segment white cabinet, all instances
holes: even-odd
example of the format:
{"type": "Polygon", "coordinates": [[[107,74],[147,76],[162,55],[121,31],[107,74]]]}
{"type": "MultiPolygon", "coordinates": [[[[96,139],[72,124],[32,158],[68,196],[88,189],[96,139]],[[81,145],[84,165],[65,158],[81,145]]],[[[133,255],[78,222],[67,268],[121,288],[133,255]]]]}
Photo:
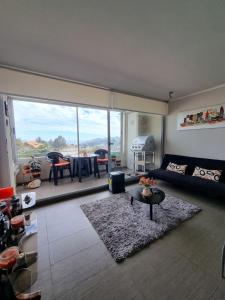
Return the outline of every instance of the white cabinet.
{"type": "Polygon", "coordinates": [[[133,154],[134,168],[134,172],[145,172],[151,170],[155,168],[155,152],[145,151],[134,151],[133,154]]]}

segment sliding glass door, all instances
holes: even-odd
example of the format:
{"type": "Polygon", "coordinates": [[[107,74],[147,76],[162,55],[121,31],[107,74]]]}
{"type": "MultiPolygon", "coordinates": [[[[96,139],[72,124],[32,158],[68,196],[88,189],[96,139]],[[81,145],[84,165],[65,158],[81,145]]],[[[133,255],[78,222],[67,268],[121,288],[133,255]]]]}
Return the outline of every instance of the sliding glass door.
{"type": "Polygon", "coordinates": [[[108,141],[109,147],[108,145],[109,151],[109,171],[112,171],[120,169],[122,165],[122,125],[121,127],[123,113],[119,111],[110,110],[109,112],[108,110],[108,141]]]}

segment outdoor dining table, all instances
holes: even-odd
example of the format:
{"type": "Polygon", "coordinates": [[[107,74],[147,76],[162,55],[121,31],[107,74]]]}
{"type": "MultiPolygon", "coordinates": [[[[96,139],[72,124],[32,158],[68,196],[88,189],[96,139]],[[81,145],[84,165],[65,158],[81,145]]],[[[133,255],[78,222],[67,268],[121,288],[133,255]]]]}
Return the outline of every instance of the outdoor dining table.
{"type": "Polygon", "coordinates": [[[72,160],[73,161],[72,166],[72,174],[74,178],[77,174],[80,182],[82,182],[82,168],[83,162],[87,162],[89,169],[90,176],[92,174],[94,170],[94,176],[100,178],[99,167],[98,169],[97,159],[98,155],[96,154],[89,154],[91,155],[82,156],[74,155],[70,155],[70,157],[72,160]],[[92,160],[94,169],[92,172],[92,160]]]}

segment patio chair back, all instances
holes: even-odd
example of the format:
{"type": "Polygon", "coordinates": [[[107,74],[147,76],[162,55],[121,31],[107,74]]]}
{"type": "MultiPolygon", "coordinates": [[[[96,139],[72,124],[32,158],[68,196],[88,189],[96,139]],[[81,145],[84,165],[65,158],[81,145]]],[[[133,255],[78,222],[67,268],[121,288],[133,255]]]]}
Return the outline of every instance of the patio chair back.
{"type": "Polygon", "coordinates": [[[98,165],[102,165],[105,166],[105,169],[108,174],[108,151],[104,149],[99,149],[95,151],[95,155],[96,154],[98,155],[97,159],[97,163],[98,165]]]}
{"type": "Polygon", "coordinates": [[[57,185],[58,183],[58,172],[60,172],[60,177],[63,178],[63,173],[65,169],[68,169],[71,179],[72,182],[72,176],[71,163],[69,158],[62,156],[64,155],[58,152],[50,152],[47,154],[47,158],[50,163],[51,168],[50,166],[49,178],[49,182],[51,182],[51,178],[53,173],[54,184],[57,185]]]}
{"type": "Polygon", "coordinates": [[[98,157],[99,159],[103,159],[107,158],[108,152],[106,149],[99,149],[95,151],[95,154],[100,155],[98,157]]]}
{"type": "Polygon", "coordinates": [[[47,155],[48,160],[52,161],[50,162],[54,164],[60,163],[59,162],[61,157],[62,160],[63,158],[64,160],[64,158],[63,154],[62,154],[58,152],[49,152],[47,155]]]}

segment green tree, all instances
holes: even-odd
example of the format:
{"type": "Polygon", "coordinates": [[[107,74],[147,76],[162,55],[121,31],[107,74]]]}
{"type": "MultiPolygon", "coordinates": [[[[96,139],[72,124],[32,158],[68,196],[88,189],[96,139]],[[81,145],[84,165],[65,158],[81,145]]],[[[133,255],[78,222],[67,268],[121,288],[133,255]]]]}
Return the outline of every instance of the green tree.
{"type": "Polygon", "coordinates": [[[16,143],[17,147],[22,147],[24,144],[20,138],[16,138],[16,143]]]}
{"type": "Polygon", "coordinates": [[[48,142],[49,145],[52,146],[53,146],[53,140],[51,138],[48,142]]]}
{"type": "Polygon", "coordinates": [[[66,146],[67,145],[66,140],[63,136],[58,136],[53,142],[53,147],[56,149],[60,149],[66,146]]]}
{"type": "Polygon", "coordinates": [[[42,143],[42,141],[41,137],[37,137],[36,140],[37,143],[42,143]]]}
{"type": "Polygon", "coordinates": [[[47,145],[49,143],[47,142],[40,137],[37,137],[35,141],[38,143],[47,145]]]}

